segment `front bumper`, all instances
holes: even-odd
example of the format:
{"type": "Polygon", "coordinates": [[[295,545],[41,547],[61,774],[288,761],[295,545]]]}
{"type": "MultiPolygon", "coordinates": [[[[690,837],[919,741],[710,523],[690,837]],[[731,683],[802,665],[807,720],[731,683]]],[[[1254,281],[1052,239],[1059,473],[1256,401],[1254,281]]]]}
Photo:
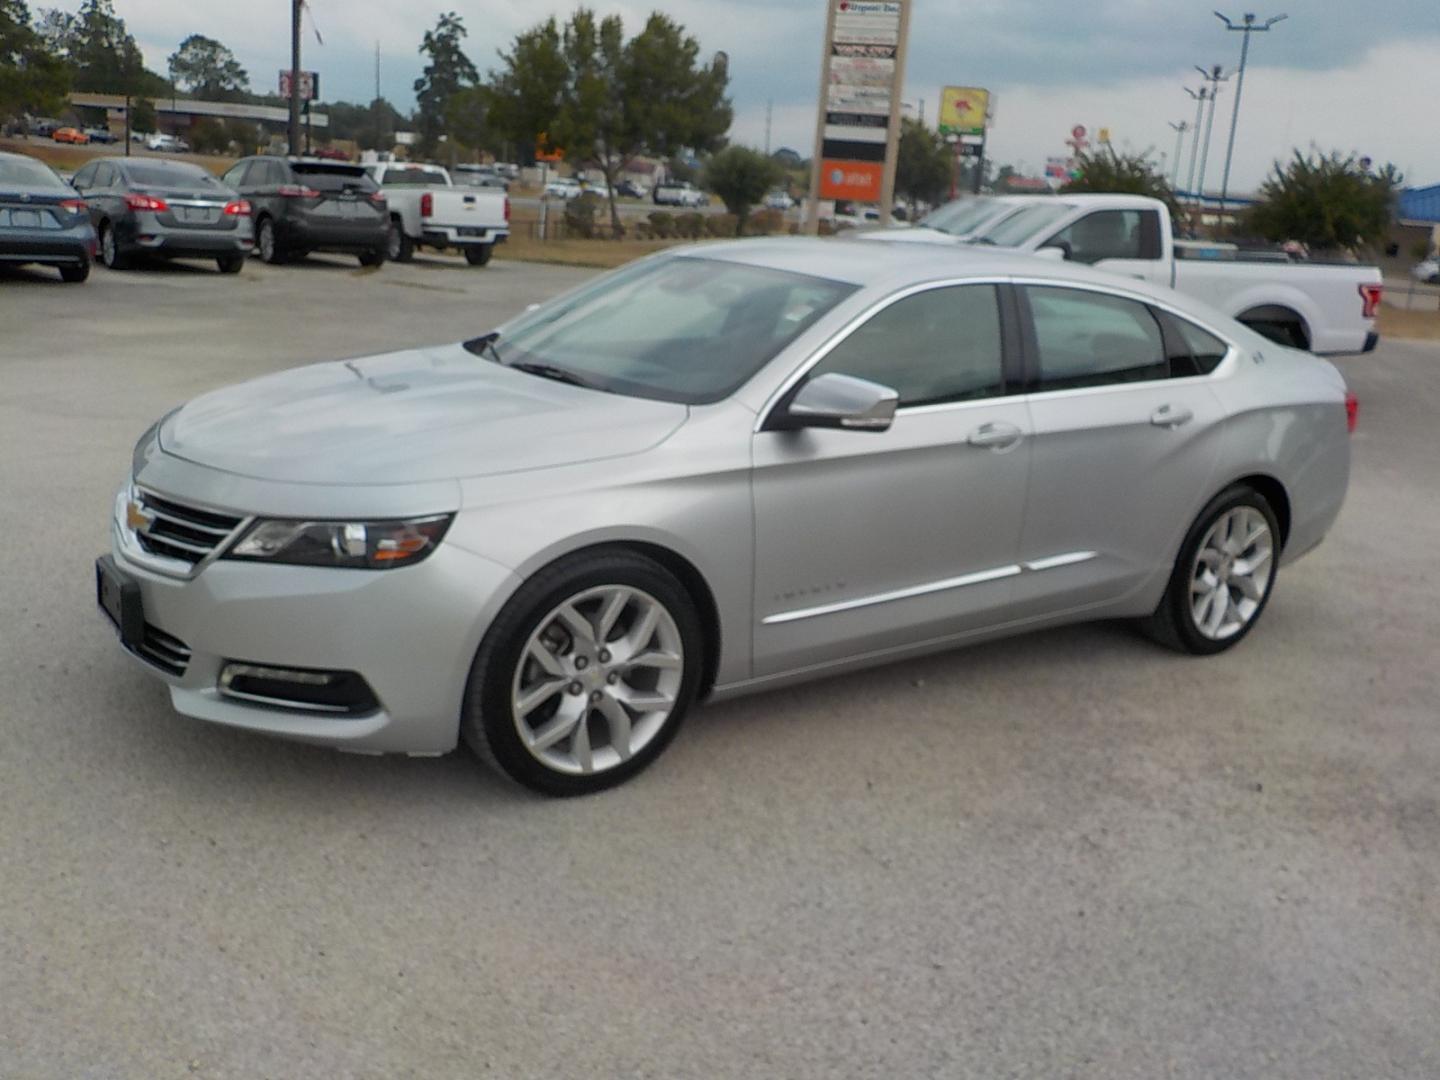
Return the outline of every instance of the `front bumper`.
{"type": "Polygon", "coordinates": [[[168,684],[173,707],[184,715],[251,731],[362,752],[443,753],[454,748],[469,669],[483,633],[519,582],[508,569],[444,542],[421,564],[389,572],[278,565],[207,558],[189,578],[160,571],[119,517],[112,524],[113,564],[139,585],[145,631],[159,646],[127,649],[127,655],[168,684]],[[222,668],[234,661],[288,668],[358,672],[373,691],[380,708],[362,716],[340,716],[228,698],[219,685],[222,668]]]}

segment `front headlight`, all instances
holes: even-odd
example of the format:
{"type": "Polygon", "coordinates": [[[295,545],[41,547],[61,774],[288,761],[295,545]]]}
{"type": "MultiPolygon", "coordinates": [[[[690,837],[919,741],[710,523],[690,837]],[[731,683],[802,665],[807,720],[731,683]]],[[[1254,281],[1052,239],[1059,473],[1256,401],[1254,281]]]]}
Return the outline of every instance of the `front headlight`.
{"type": "Polygon", "coordinates": [[[449,514],[414,519],[364,522],[327,522],[284,520],[257,520],[225,554],[225,558],[268,561],[288,564],[382,570],[417,564],[428,556],[440,542],[454,517],[449,514]]]}

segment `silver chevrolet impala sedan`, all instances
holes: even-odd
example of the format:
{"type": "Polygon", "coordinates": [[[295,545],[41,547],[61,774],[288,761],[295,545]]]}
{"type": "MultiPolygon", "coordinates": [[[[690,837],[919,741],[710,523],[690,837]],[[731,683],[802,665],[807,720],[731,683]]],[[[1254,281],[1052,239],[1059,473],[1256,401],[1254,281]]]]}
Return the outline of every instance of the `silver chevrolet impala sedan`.
{"type": "Polygon", "coordinates": [[[230,726],[365,752],[446,753],[461,739],[517,781],[548,794],[588,793],[631,777],[660,754],[694,703],[1061,623],[1126,617],[1174,649],[1209,655],[1235,646],[1257,623],[1273,590],[1277,569],[1320,543],[1346,495],[1355,404],[1337,369],[1166,290],[1029,256],[904,245],[779,238],[677,248],[613,272],[462,344],[308,366],[206,394],[163,417],[135,446],[130,479],[114,500],[113,551],[97,561],[97,596],[130,656],[164,680],[180,713],[230,726]]]}

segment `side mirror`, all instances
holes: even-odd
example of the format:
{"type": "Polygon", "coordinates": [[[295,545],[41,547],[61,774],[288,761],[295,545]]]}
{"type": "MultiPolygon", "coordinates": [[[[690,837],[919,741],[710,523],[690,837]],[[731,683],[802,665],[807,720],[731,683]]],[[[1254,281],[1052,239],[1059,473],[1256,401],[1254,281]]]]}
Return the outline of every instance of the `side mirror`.
{"type": "Polygon", "coordinates": [[[1039,257],[1052,259],[1056,261],[1069,261],[1072,256],[1072,249],[1067,241],[1054,241],[1038,249],[1035,253],[1039,257]]]}
{"type": "Polygon", "coordinates": [[[783,411],[770,425],[772,429],[793,430],[808,428],[826,428],[875,432],[882,432],[890,428],[898,405],[898,393],[894,389],[857,377],[836,373],[826,373],[806,382],[783,411]]]}

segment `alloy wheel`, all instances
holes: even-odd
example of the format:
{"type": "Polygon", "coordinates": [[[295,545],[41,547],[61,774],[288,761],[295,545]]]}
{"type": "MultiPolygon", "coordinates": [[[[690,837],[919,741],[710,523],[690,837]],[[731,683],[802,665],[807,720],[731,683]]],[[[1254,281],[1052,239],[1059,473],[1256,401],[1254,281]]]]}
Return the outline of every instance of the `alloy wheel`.
{"type": "Polygon", "coordinates": [[[107,227],[102,230],[101,241],[101,254],[103,263],[109,268],[115,267],[117,251],[113,228],[107,227]]]}
{"type": "Polygon", "coordinates": [[[526,750],[549,770],[572,775],[590,775],[616,768],[642,751],[663,729],[679,702],[685,667],[684,647],[676,620],[663,604],[641,589],[610,584],[587,589],[560,603],[539,621],[523,649],[511,683],[511,709],[516,729],[526,750]]]}
{"type": "Polygon", "coordinates": [[[261,223],[258,241],[258,246],[262,260],[268,263],[273,261],[275,253],[275,244],[274,229],[270,222],[267,220],[261,223]]]}
{"type": "Polygon", "coordinates": [[[1200,634],[1213,641],[1223,641],[1241,632],[1256,615],[1271,583],[1275,541],[1265,516],[1257,508],[1242,505],[1224,512],[1212,523],[1200,545],[1191,571],[1190,602],[1191,617],[1200,634]]]}

